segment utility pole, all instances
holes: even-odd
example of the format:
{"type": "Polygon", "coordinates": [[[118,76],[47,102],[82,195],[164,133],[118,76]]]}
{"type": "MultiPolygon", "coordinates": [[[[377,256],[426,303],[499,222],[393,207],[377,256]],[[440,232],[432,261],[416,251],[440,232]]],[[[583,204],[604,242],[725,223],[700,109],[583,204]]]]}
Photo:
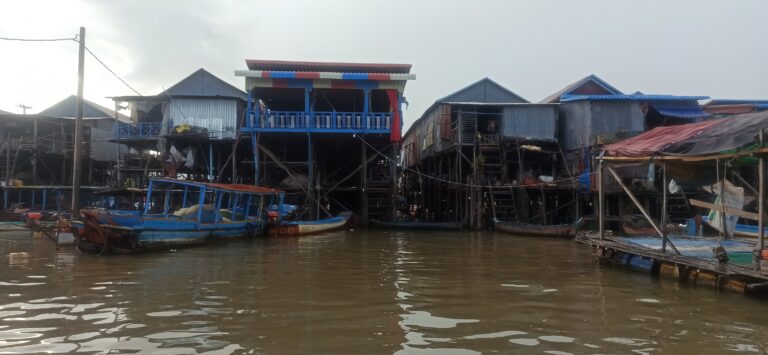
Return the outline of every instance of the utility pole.
{"type": "Polygon", "coordinates": [[[74,141],[73,174],[72,199],[71,204],[71,211],[75,216],[79,214],[80,191],[81,177],[81,161],[83,133],[82,121],[83,111],[83,92],[84,70],[85,36],[85,27],[80,27],[78,40],[79,44],[78,59],[78,82],[75,127],[74,141]]]}
{"type": "MultiPolygon", "coordinates": [[[[37,147],[38,139],[37,141],[38,133],[38,119],[36,115],[33,119],[33,154],[31,159],[32,171],[32,181],[33,185],[37,185],[37,147]]],[[[24,104],[19,104],[18,107],[22,109],[23,115],[27,115],[27,110],[33,108],[24,104]]]]}

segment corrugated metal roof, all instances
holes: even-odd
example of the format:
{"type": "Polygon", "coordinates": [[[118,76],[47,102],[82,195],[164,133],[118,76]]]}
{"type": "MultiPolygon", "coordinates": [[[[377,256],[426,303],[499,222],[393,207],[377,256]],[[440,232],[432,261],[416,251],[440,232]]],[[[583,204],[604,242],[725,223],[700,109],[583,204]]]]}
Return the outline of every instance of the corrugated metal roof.
{"type": "Polygon", "coordinates": [[[484,103],[528,103],[530,102],[503,86],[486,77],[436,101],[443,103],[454,101],[458,101],[484,103]]]}
{"type": "Polygon", "coordinates": [[[246,64],[250,70],[279,71],[307,71],[330,72],[357,73],[400,73],[402,74],[409,73],[412,66],[408,64],[367,63],[324,62],[294,61],[268,60],[261,60],[247,59],[246,64]]]}
{"type": "Polygon", "coordinates": [[[167,94],[173,96],[200,97],[232,97],[247,100],[247,94],[243,91],[217,77],[204,69],[201,68],[172,86],[158,96],[167,94]]]}
{"type": "Polygon", "coordinates": [[[709,99],[709,96],[686,96],[664,95],[563,95],[560,101],[563,102],[585,100],[591,100],[595,101],[602,100],[613,100],[636,101],[677,101],[686,100],[688,101],[693,100],[695,101],[709,99]]]}
{"type": "Polygon", "coordinates": [[[670,144],[684,140],[703,133],[708,128],[720,124],[723,120],[711,120],[695,123],[682,125],[658,127],[631,138],[605,146],[605,153],[610,156],[635,157],[640,157],[649,156],[655,154],[670,144]]]}
{"type": "MultiPolygon", "coordinates": [[[[58,118],[76,118],[77,96],[75,95],[71,95],[66,98],[42,111],[38,114],[40,115],[58,118]]],[[[83,100],[83,119],[102,119],[106,118],[113,119],[115,116],[114,111],[106,108],[87,100],[83,100]]],[[[127,116],[120,114],[119,117],[120,121],[129,122],[130,120],[127,116]]]]}
{"type": "Polygon", "coordinates": [[[686,119],[694,119],[708,117],[711,115],[707,112],[706,112],[698,105],[696,101],[691,100],[691,101],[660,102],[655,102],[650,104],[656,111],[665,116],[686,119]]]}
{"type": "Polygon", "coordinates": [[[730,105],[749,104],[764,105],[768,105],[768,100],[764,100],[760,99],[756,100],[748,99],[712,99],[705,104],[706,106],[715,105],[730,105]]]}
{"type": "Polygon", "coordinates": [[[623,93],[603,80],[597,76],[592,74],[579,80],[552,94],[540,101],[542,103],[555,103],[560,101],[561,96],[565,95],[577,90],[580,87],[590,82],[604,89],[607,93],[612,94],[616,94],[621,95],[623,93]]]}

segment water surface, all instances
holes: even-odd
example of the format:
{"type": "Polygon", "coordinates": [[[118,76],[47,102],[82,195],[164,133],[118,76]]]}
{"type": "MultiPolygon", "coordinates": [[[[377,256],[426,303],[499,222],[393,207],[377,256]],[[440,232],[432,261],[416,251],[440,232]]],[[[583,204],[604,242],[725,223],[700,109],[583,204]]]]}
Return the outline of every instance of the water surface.
{"type": "Polygon", "coordinates": [[[50,241],[0,237],[0,354],[37,352],[207,354],[253,353],[276,354],[330,353],[343,354],[411,354],[540,353],[547,354],[664,353],[709,354],[729,352],[764,352],[768,345],[768,307],[765,301],[693,287],[617,268],[601,268],[593,262],[590,248],[565,240],[516,237],[488,232],[399,232],[358,230],[301,238],[244,240],[203,247],[131,256],[95,256],[64,248],[57,251],[50,241]],[[28,252],[31,258],[9,260],[8,252],[28,252]]]}

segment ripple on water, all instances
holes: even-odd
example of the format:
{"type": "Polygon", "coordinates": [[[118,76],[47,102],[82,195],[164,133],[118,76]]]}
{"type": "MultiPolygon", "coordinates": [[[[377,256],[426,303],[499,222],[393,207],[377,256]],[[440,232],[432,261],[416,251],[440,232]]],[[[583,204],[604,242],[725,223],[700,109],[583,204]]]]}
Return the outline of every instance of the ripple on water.
{"type": "Polygon", "coordinates": [[[613,337],[605,338],[604,337],[603,341],[622,345],[637,346],[642,346],[656,344],[656,342],[654,341],[635,338],[613,337]]]}
{"type": "Polygon", "coordinates": [[[26,283],[14,281],[10,282],[0,281],[0,286],[34,286],[45,285],[45,283],[41,282],[26,282],[26,283]]]}
{"type": "Polygon", "coordinates": [[[530,285],[522,284],[501,284],[501,286],[505,287],[522,288],[526,288],[530,287],[530,285]]]}
{"type": "Polygon", "coordinates": [[[530,338],[513,338],[508,341],[514,344],[528,346],[535,346],[540,344],[539,340],[538,339],[530,338]]]}
{"type": "Polygon", "coordinates": [[[402,315],[402,325],[409,326],[417,326],[429,328],[453,328],[462,323],[475,323],[480,321],[476,319],[457,319],[434,316],[428,312],[424,311],[412,311],[402,315]]]}
{"type": "Polygon", "coordinates": [[[660,303],[660,300],[651,298],[639,298],[641,299],[636,299],[636,301],[644,303],[660,303]]]}
{"type": "Polygon", "coordinates": [[[549,342],[560,343],[570,343],[575,341],[575,339],[571,337],[555,335],[551,335],[553,336],[539,336],[538,339],[549,342]]]}
{"type": "Polygon", "coordinates": [[[508,330],[510,331],[503,331],[492,333],[479,334],[467,336],[464,337],[464,339],[485,339],[498,338],[509,337],[519,335],[524,335],[528,333],[521,331],[508,330]]]}
{"type": "Polygon", "coordinates": [[[183,311],[175,310],[171,310],[173,311],[163,311],[146,313],[147,316],[154,317],[167,317],[178,316],[183,314],[183,311]]]}

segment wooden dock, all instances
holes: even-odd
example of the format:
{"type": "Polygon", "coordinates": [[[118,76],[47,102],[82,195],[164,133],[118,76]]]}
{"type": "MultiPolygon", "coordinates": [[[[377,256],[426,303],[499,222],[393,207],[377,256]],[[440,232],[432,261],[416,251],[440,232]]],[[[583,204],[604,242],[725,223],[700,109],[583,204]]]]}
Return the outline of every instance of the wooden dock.
{"type": "Polygon", "coordinates": [[[662,277],[674,278],[681,282],[691,283],[698,287],[704,287],[755,295],[764,295],[768,293],[768,274],[764,274],[746,265],[719,263],[715,260],[709,260],[701,258],[664,252],[608,237],[601,239],[593,237],[587,237],[579,240],[592,246],[596,256],[601,264],[610,264],[626,266],[648,272],[652,275],[658,275],[662,277]]]}

